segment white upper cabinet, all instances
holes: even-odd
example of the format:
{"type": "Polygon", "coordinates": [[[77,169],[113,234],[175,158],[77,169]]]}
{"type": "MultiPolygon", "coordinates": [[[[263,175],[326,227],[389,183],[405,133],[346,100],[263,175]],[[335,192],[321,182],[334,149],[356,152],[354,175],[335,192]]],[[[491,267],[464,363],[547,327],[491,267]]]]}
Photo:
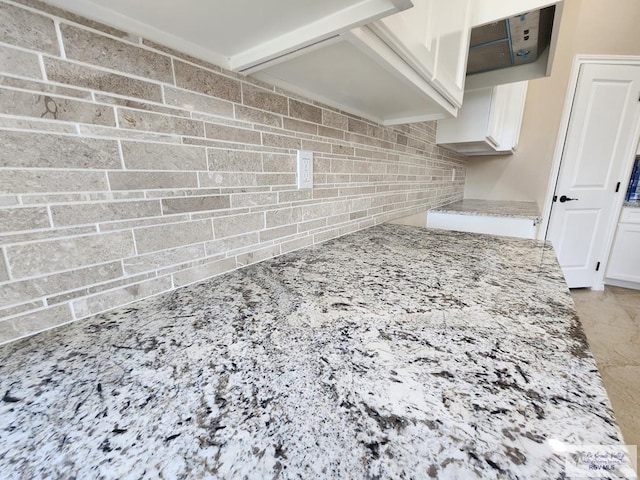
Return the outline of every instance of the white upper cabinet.
{"type": "Polygon", "coordinates": [[[252,71],[259,79],[385,125],[434,120],[455,116],[463,98],[471,12],[471,0],[412,0],[414,7],[346,32],[336,37],[262,65],[252,71]]]}
{"type": "Polygon", "coordinates": [[[518,143],[524,108],[527,86],[527,82],[518,82],[498,86],[466,91],[464,99],[464,104],[459,110],[457,118],[439,120],[436,135],[436,143],[463,154],[471,156],[478,155],[512,154],[518,143]]]}
{"type": "Polygon", "coordinates": [[[458,108],[462,103],[464,88],[472,6],[470,0],[412,0],[414,8],[381,19],[371,24],[370,28],[407,63],[429,82],[450,102],[458,108]]]}

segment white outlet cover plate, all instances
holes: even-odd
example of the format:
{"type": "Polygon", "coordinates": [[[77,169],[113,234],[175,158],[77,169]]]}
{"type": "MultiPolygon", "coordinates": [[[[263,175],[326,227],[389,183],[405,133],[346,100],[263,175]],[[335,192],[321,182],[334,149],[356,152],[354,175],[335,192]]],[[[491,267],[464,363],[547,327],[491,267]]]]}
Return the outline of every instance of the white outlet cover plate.
{"type": "Polygon", "coordinates": [[[313,152],[305,150],[297,150],[297,185],[299,189],[306,189],[313,188],[313,152]]]}

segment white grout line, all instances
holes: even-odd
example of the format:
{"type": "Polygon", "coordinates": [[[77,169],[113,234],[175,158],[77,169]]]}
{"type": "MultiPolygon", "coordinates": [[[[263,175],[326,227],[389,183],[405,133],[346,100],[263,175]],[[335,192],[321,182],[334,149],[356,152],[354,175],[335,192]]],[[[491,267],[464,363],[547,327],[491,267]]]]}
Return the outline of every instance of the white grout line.
{"type": "Polygon", "coordinates": [[[6,252],[6,248],[0,248],[4,261],[8,278],[9,281],[14,279],[11,271],[9,262],[8,253],[6,252]]]}
{"type": "Polygon", "coordinates": [[[57,38],[57,42],[60,50],[60,55],[62,59],[67,59],[66,54],[63,42],[62,33],[61,34],[60,24],[59,20],[54,20],[54,24],[57,38]]]}
{"type": "Polygon", "coordinates": [[[48,83],[48,79],[45,67],[42,53],[38,53],[38,59],[41,72],[43,81],[48,83]]]}

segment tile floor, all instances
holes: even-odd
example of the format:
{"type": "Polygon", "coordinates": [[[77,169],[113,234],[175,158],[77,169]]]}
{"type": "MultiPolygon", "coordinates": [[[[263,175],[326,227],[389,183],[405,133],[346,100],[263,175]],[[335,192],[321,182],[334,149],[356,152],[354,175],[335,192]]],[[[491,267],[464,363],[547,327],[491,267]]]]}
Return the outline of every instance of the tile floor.
{"type": "Polygon", "coordinates": [[[607,286],[604,291],[593,291],[589,289],[571,289],[573,299],[609,396],[626,444],[640,446],[640,291],[607,286]]]}

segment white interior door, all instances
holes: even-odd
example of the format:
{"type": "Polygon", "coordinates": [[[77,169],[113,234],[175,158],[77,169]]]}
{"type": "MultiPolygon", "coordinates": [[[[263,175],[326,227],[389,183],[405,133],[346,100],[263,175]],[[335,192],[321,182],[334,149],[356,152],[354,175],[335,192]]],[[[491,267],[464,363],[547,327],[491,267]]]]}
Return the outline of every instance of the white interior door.
{"type": "Polygon", "coordinates": [[[548,237],[552,242],[569,287],[593,287],[599,265],[605,261],[605,239],[615,225],[618,212],[614,210],[616,195],[624,195],[625,184],[616,194],[616,185],[623,179],[625,168],[632,160],[636,141],[635,134],[640,113],[640,66],[622,65],[585,64],[581,67],[570,118],[555,195],[557,199],[552,206],[548,237]]]}

